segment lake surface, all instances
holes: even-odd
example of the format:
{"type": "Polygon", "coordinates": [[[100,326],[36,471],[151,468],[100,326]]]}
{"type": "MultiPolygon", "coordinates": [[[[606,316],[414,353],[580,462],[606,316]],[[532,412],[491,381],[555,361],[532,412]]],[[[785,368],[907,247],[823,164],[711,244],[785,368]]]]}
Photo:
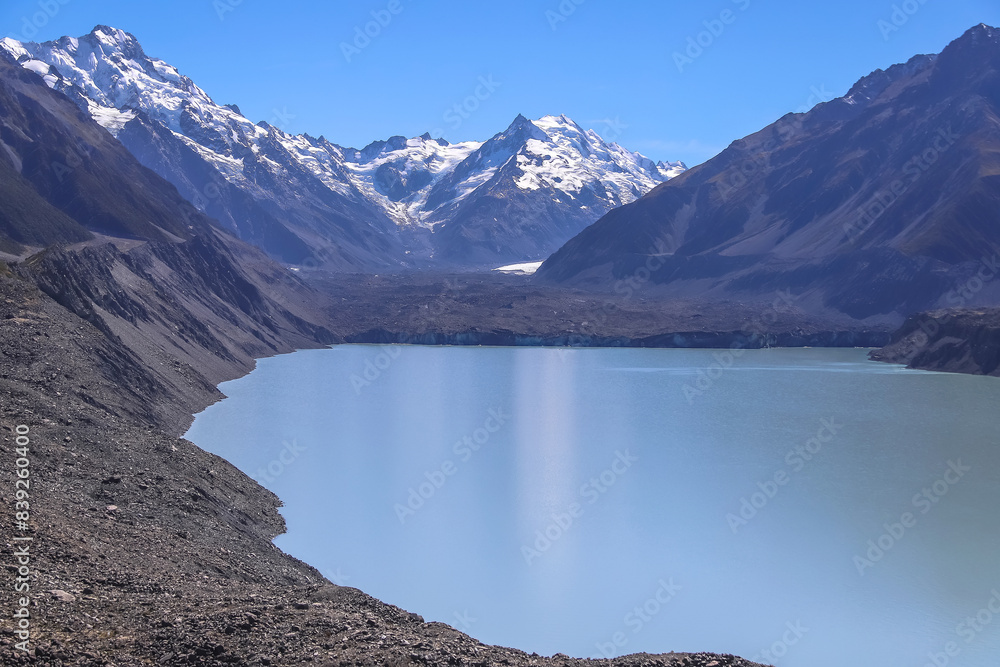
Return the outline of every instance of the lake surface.
{"type": "Polygon", "coordinates": [[[200,413],[187,437],[258,479],[284,501],[289,533],[275,540],[281,548],[315,566],[333,580],[434,620],[450,624],[483,641],[550,655],[559,652],[582,657],[677,650],[733,653],[783,667],[954,666],[996,667],[1000,642],[1000,380],[914,371],[867,361],[865,349],[780,349],[748,351],[733,359],[713,350],[580,349],[341,346],[262,360],[253,374],[220,387],[229,398],[200,413]]]}

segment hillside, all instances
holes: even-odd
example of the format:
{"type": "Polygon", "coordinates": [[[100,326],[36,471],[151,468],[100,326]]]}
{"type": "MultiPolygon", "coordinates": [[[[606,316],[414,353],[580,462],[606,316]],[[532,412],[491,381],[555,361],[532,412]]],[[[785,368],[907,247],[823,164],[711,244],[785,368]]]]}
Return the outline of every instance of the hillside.
{"type": "MultiPolygon", "coordinates": [[[[612,211],[561,248],[542,265],[537,275],[542,281],[609,290],[638,275],[652,291],[675,297],[766,300],[777,290],[791,290],[809,312],[846,315],[854,319],[898,323],[913,312],[941,306],[997,252],[1000,241],[1000,30],[979,24],[935,56],[920,56],[861,79],[844,97],[819,105],[806,114],[790,114],[765,129],[734,143],[715,158],[662,185],[638,201],[612,211]]],[[[1000,304],[1000,286],[988,284],[969,305],[1000,304]]]]}

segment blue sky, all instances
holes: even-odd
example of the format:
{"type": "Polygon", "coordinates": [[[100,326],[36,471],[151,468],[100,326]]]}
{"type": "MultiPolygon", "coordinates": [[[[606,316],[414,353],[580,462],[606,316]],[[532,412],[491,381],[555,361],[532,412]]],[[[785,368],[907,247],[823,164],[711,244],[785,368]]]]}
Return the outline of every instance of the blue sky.
{"type": "Polygon", "coordinates": [[[355,147],[395,134],[414,136],[433,130],[452,141],[487,138],[506,127],[519,112],[531,118],[562,113],[631,149],[657,159],[701,163],[733,141],[822,98],[843,95],[859,77],[921,53],[937,52],[977,22],[1000,25],[1000,4],[993,0],[840,0],[836,2],[791,2],[752,0],[673,1],[545,0],[495,3],[460,0],[354,0],[347,2],[236,0],[173,0],[169,3],[128,0],[5,0],[0,8],[3,35],[38,40],[88,33],[97,23],[133,32],[149,54],[173,63],[220,103],[237,103],[248,117],[355,147]]]}

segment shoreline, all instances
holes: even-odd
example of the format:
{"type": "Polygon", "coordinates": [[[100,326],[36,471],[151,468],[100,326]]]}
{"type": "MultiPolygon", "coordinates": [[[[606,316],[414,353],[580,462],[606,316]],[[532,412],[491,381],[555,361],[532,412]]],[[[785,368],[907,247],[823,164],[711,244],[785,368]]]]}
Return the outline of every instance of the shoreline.
{"type": "Polygon", "coordinates": [[[681,331],[661,333],[637,338],[620,336],[598,336],[579,334],[567,334],[548,336],[495,330],[486,332],[472,331],[449,333],[432,331],[421,333],[398,333],[382,329],[377,329],[345,336],[345,343],[354,344],[447,346],[464,347],[476,346],[489,347],[530,347],[576,349],[595,348],[608,349],[623,348],[646,349],[722,349],[739,350],[777,348],[881,348],[892,338],[888,332],[843,330],[818,332],[813,334],[785,333],[763,336],[735,331],[681,331]]]}
{"type": "MultiPolygon", "coordinates": [[[[194,415],[220,399],[219,383],[245,376],[259,360],[285,352],[326,347],[330,342],[307,341],[306,331],[323,331],[309,324],[282,339],[253,340],[229,326],[180,347],[159,347],[158,340],[184,341],[139,319],[133,325],[114,312],[94,314],[84,302],[54,299],[64,293],[55,270],[48,271],[48,294],[37,289],[33,275],[0,275],[0,342],[7,361],[0,382],[5,399],[0,407],[0,423],[9,434],[19,425],[29,425],[32,436],[32,477],[39,485],[32,498],[32,534],[38,548],[32,560],[31,604],[36,614],[28,655],[14,648],[13,637],[0,638],[0,649],[10,664],[105,666],[115,664],[297,666],[307,662],[323,666],[406,665],[416,661],[429,666],[499,664],[518,666],[582,666],[593,662],[561,656],[546,658],[511,649],[487,646],[455,630],[381,602],[353,588],[335,586],[313,568],[275,547],[273,539],[287,530],[277,497],[226,461],[175,435],[187,431],[194,415]]],[[[753,663],[738,657],[704,653],[625,657],[600,663],[619,666],[753,667],[753,663]]],[[[122,314],[130,312],[128,292],[115,291],[122,314]]],[[[184,322],[186,316],[163,309],[163,322],[184,322]]],[[[12,532],[12,513],[2,513],[0,525],[12,532]]]]}
{"type": "MultiPolygon", "coordinates": [[[[856,357],[859,364],[875,364],[867,359],[867,355],[861,354],[866,348],[852,348],[853,350],[857,350],[857,353],[846,354],[846,349],[845,353],[837,354],[833,360],[838,360],[853,359],[856,357]]],[[[345,344],[340,344],[333,346],[327,349],[333,349],[347,345],[354,345],[358,347],[370,347],[376,350],[381,346],[370,345],[366,344],[354,344],[349,343],[345,344]]],[[[306,556],[306,552],[301,552],[300,555],[308,564],[312,560],[306,556]]],[[[836,349],[834,348],[822,348],[817,351],[817,354],[823,354],[825,350],[836,349]]],[[[346,568],[354,568],[350,561],[344,561],[346,565],[346,568]]],[[[796,358],[806,358],[808,353],[803,352],[802,354],[797,356],[796,358]]],[[[788,351],[803,349],[801,348],[780,348],[783,350],[790,350],[788,351]]],[[[267,387],[271,385],[261,384],[258,382],[259,387],[267,387]]],[[[346,572],[350,574],[356,574],[350,570],[352,569],[345,569],[346,572]]],[[[706,352],[711,350],[711,348],[703,348],[700,350],[706,352]]],[[[422,346],[427,348],[440,347],[445,347],[443,346],[422,346]]],[[[899,366],[896,364],[888,364],[888,366],[899,366]]],[[[278,493],[278,489],[276,487],[273,492],[278,493]]],[[[604,349],[613,350],[617,348],[606,348],[604,349]]],[[[321,563],[314,563],[318,567],[321,563]]],[[[895,370],[888,371],[894,374],[895,370]]],[[[323,375],[331,375],[331,373],[326,373],[323,375]]],[[[365,353],[361,353],[362,358],[365,353]]],[[[902,371],[902,367],[900,367],[899,371],[902,371]]],[[[881,372],[876,369],[876,373],[881,372]]],[[[345,370],[345,374],[350,371],[345,370]]],[[[587,349],[596,349],[594,348],[584,348],[587,349]]],[[[538,348],[542,350],[547,348],[538,348]]],[[[386,594],[384,590],[382,594],[386,594]]],[[[757,354],[753,356],[758,357],[757,354]]],[[[767,355],[758,355],[760,356],[765,356],[767,355]]]]}

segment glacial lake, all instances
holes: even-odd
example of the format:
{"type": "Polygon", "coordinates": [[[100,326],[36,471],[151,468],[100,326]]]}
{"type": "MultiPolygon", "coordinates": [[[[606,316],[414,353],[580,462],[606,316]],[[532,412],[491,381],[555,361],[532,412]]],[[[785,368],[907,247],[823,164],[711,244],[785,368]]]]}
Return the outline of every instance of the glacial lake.
{"type": "Polygon", "coordinates": [[[887,665],[996,667],[1000,648],[1000,379],[915,371],[868,361],[861,349],[778,349],[747,351],[735,358],[714,350],[487,348],[352,345],[300,352],[260,361],[254,373],[220,387],[229,398],[199,414],[186,437],[237,466],[282,498],[289,531],[275,543],[336,581],[433,620],[450,624],[482,641],[544,654],[601,657],[638,652],[705,651],[732,653],[783,667],[871,667],[887,665]]]}

